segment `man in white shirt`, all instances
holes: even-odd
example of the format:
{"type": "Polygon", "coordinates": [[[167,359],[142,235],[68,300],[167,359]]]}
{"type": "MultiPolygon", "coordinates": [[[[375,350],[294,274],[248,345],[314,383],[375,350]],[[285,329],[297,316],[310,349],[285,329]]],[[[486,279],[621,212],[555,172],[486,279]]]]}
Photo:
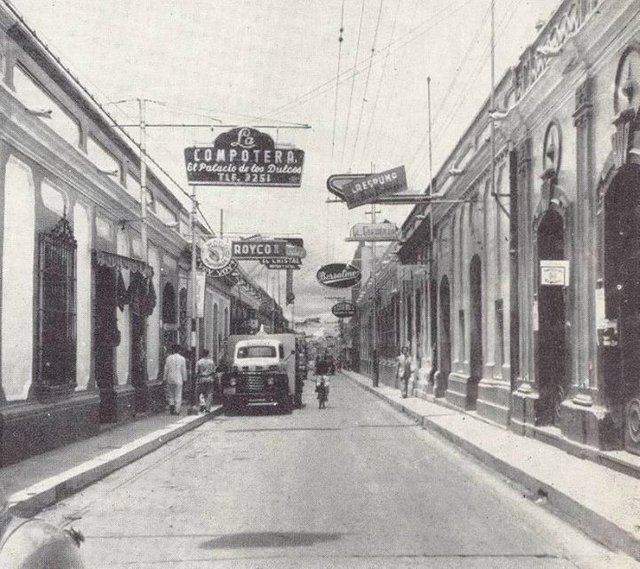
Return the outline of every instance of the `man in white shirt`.
{"type": "Polygon", "coordinates": [[[182,390],[183,384],[187,379],[186,359],[180,353],[180,345],[174,345],[171,350],[171,354],[165,359],[164,373],[163,377],[167,390],[167,397],[171,415],[177,415],[180,413],[182,398],[182,390]]]}

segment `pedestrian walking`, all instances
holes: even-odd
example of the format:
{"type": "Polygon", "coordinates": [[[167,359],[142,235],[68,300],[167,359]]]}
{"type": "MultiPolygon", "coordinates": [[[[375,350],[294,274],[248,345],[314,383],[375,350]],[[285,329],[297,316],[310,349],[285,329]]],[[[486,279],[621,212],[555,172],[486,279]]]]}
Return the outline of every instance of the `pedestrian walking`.
{"type": "Polygon", "coordinates": [[[196,365],[196,373],[198,385],[199,403],[201,413],[212,411],[211,410],[215,377],[215,371],[216,367],[213,359],[209,357],[209,351],[205,349],[202,354],[196,365]]]}
{"type": "Polygon", "coordinates": [[[408,394],[408,384],[411,374],[411,357],[409,352],[409,348],[405,346],[402,349],[400,354],[397,359],[397,363],[396,376],[401,383],[401,389],[402,397],[406,398],[408,394]]]}
{"type": "Polygon", "coordinates": [[[324,409],[328,400],[328,397],[330,386],[329,378],[323,375],[320,375],[317,381],[316,388],[317,396],[319,404],[319,409],[324,409]]]}
{"type": "Polygon", "coordinates": [[[186,359],[180,353],[180,345],[173,345],[170,352],[165,361],[163,380],[166,386],[170,415],[179,415],[182,401],[182,390],[184,382],[187,380],[187,374],[186,359]]]}

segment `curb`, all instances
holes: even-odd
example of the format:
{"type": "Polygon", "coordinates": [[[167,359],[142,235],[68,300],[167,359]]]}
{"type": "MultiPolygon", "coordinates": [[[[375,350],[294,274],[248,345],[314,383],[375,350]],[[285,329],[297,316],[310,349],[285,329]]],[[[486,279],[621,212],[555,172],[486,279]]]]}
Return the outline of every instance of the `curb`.
{"type": "Polygon", "coordinates": [[[547,499],[547,508],[567,522],[579,529],[596,541],[605,545],[611,549],[619,550],[640,561],[640,541],[634,536],[591,509],[562,492],[525,471],[508,463],[469,441],[457,435],[416,411],[407,408],[400,402],[392,400],[374,388],[345,373],[352,382],[386,402],[392,407],[410,417],[424,428],[426,427],[460,448],[493,470],[527,489],[533,496],[542,491],[547,499]]]}
{"type": "Polygon", "coordinates": [[[41,481],[8,497],[9,509],[11,513],[23,517],[31,517],[46,508],[94,483],[112,473],[154,451],[171,441],[200,426],[224,411],[221,405],[207,414],[187,416],[175,423],[132,441],[118,449],[106,453],[61,473],[41,481]]]}

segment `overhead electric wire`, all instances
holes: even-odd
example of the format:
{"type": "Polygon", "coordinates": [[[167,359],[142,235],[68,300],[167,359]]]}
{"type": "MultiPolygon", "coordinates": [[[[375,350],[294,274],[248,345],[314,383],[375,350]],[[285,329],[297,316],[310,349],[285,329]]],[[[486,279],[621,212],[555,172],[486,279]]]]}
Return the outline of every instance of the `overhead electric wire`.
{"type": "MultiPolygon", "coordinates": [[[[352,80],[348,107],[347,112],[345,131],[341,154],[341,162],[343,164],[346,141],[348,137],[350,117],[355,83],[355,72],[352,76],[352,80]]],[[[353,69],[357,69],[358,61],[359,49],[361,37],[363,18],[366,0],[362,0],[357,40],[355,58],[353,69]]]]}
{"type": "MultiPolygon", "coordinates": [[[[449,5],[436,13],[430,18],[411,31],[404,34],[378,51],[375,56],[379,56],[388,50],[394,53],[420,37],[445,18],[448,12],[452,13],[471,4],[473,0],[462,0],[458,5],[449,5]],[[433,25],[419,31],[422,28],[433,22],[433,25]],[[399,42],[406,38],[403,44],[399,42]]],[[[261,119],[268,118],[283,112],[301,104],[304,104],[316,97],[322,95],[332,88],[334,81],[333,77],[308,91],[298,96],[260,117],[261,119]],[[303,99],[309,97],[308,101],[303,99]]],[[[354,67],[349,68],[342,72],[341,82],[351,79],[354,73],[357,75],[365,71],[364,66],[359,70],[354,67]]],[[[364,64],[368,63],[368,58],[360,63],[364,64]]]]}
{"type": "MultiPolygon", "coordinates": [[[[452,123],[456,116],[456,112],[466,100],[472,91],[470,88],[487,65],[490,52],[490,41],[487,41],[478,59],[478,64],[474,65],[475,70],[473,74],[468,77],[466,82],[444,118],[440,123],[440,128],[434,137],[441,138],[452,123]]],[[[510,12],[505,13],[499,25],[500,31],[504,30],[514,16],[519,5],[513,4],[510,12]]],[[[414,170],[419,170],[424,164],[427,158],[423,157],[414,170]]],[[[414,160],[419,149],[418,148],[411,159],[414,160]]],[[[419,146],[423,144],[425,137],[419,146]]]]}
{"type": "Polygon", "coordinates": [[[380,0],[377,19],[371,50],[371,56],[369,59],[368,69],[362,98],[354,143],[352,149],[350,164],[350,172],[353,165],[353,161],[355,156],[355,152],[357,147],[364,109],[370,78],[372,65],[379,28],[384,0],[380,0]]]}
{"type": "Polygon", "coordinates": [[[341,58],[344,27],[344,14],[345,0],[342,0],[339,40],[336,81],[336,89],[334,107],[334,112],[332,134],[331,157],[331,163],[333,164],[335,145],[335,141],[337,121],[338,98],[339,94],[339,82],[341,63],[341,58]]]}
{"type": "MultiPolygon", "coordinates": [[[[440,113],[447,102],[449,102],[455,84],[463,75],[463,71],[465,64],[471,61],[469,57],[482,31],[484,26],[490,15],[490,8],[489,8],[468,45],[461,59],[462,62],[457,73],[454,74],[446,89],[438,107],[434,113],[434,124],[440,117],[440,113]]],[[[426,133],[417,146],[413,154],[407,163],[409,168],[412,167],[416,157],[421,151],[428,138],[426,133]]],[[[452,105],[453,109],[456,107],[452,105]]]]}
{"type": "MultiPolygon", "coordinates": [[[[376,111],[386,72],[390,52],[388,50],[384,59],[375,99],[364,143],[362,155],[364,155],[368,146],[372,126],[375,119],[376,111]]],[[[400,6],[402,0],[397,0],[396,10],[395,13],[390,36],[392,41],[395,33],[400,6]]]]}

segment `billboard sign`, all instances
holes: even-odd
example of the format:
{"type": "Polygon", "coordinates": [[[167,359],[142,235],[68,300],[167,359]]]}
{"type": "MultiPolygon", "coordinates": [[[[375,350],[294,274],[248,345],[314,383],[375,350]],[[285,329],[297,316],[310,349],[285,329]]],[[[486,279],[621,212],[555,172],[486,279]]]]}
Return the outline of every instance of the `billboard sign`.
{"type": "Polygon", "coordinates": [[[287,256],[286,251],[287,242],[283,240],[247,240],[245,241],[233,241],[231,245],[231,250],[233,258],[240,260],[257,260],[271,258],[279,258],[287,256]]]}
{"type": "Polygon", "coordinates": [[[339,302],[332,307],[332,311],[333,315],[339,318],[348,318],[353,317],[356,313],[357,309],[351,302],[343,301],[344,302],[339,302]]]}
{"type": "Polygon", "coordinates": [[[291,146],[277,146],[270,135],[249,127],[238,127],[218,135],[213,144],[208,146],[195,146],[184,149],[188,183],[192,185],[282,187],[300,187],[305,152],[291,146]]]}
{"type": "Polygon", "coordinates": [[[354,180],[344,185],[341,190],[348,208],[350,209],[373,202],[379,197],[400,192],[407,189],[407,185],[406,174],[404,165],[396,168],[378,173],[369,175],[363,179],[358,180],[354,180]]]}
{"type": "Polygon", "coordinates": [[[317,279],[320,284],[332,288],[349,288],[359,283],[361,279],[361,273],[359,269],[351,264],[337,263],[333,263],[321,267],[317,272],[317,279]]]}
{"type": "Polygon", "coordinates": [[[400,233],[398,227],[393,223],[387,221],[382,223],[376,223],[372,224],[362,223],[355,224],[350,231],[350,235],[345,241],[371,242],[389,242],[398,241],[400,233]]]}

